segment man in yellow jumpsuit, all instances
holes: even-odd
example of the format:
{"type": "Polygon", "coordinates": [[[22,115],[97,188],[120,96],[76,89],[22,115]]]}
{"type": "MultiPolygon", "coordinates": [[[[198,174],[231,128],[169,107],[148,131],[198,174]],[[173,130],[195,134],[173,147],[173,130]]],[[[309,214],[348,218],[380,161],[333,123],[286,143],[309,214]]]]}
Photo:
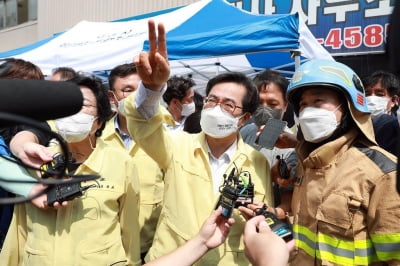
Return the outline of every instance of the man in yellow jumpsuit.
{"type": "Polygon", "coordinates": [[[296,242],[296,250],[292,265],[400,265],[400,196],[396,190],[396,157],[376,145],[370,114],[366,103],[363,85],[353,70],[343,64],[329,60],[312,60],[303,64],[296,72],[288,88],[288,98],[299,118],[299,143],[296,149],[299,158],[292,204],[292,209],[294,216],[294,234],[296,242]]]}
{"type": "MultiPolygon", "coordinates": [[[[132,158],[138,170],[140,182],[140,207],[139,218],[140,230],[141,250],[142,258],[147,253],[152,243],[157,223],[161,210],[164,186],[163,173],[155,161],[148,156],[135,142],[131,137],[127,129],[126,120],[123,112],[118,112],[113,118],[108,121],[101,137],[104,142],[112,146],[127,152],[132,158]]],[[[109,93],[110,102],[118,109],[124,99],[137,89],[140,79],[137,73],[136,66],[132,63],[119,65],[112,69],[109,75],[109,84],[110,88],[109,93]]]]}
{"type": "MultiPolygon", "coordinates": [[[[196,134],[168,134],[163,126],[163,118],[158,104],[163,92],[170,73],[166,52],[165,31],[163,25],[159,25],[157,42],[154,21],[149,21],[149,29],[150,51],[141,53],[135,60],[141,80],[138,90],[125,100],[125,110],[129,131],[135,140],[165,171],[165,186],[163,207],[152,246],[146,258],[147,261],[152,260],[173,250],[194,236],[199,230],[203,222],[215,207],[219,197],[218,187],[223,183],[223,174],[230,173],[233,168],[245,175],[250,175],[255,189],[255,199],[272,205],[271,183],[268,163],[263,155],[244,143],[238,132],[238,128],[248,120],[258,103],[257,87],[242,73],[228,73],[217,76],[209,82],[206,90],[207,96],[202,114],[201,124],[203,132],[196,134]]],[[[250,265],[245,255],[242,236],[245,220],[235,208],[233,215],[236,222],[233,226],[225,244],[218,248],[210,251],[199,261],[197,265],[250,265]]]]}

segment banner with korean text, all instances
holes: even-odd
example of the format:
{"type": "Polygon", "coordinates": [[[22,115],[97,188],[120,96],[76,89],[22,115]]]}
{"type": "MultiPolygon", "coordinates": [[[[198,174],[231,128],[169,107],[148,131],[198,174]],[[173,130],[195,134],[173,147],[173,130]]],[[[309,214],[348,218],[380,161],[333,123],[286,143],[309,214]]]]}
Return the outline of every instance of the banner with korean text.
{"type": "Polygon", "coordinates": [[[372,53],[383,53],[385,49],[387,35],[389,28],[389,20],[396,0],[227,0],[231,3],[238,7],[256,14],[279,14],[298,13],[303,19],[310,30],[319,42],[333,55],[350,55],[372,53]]]}

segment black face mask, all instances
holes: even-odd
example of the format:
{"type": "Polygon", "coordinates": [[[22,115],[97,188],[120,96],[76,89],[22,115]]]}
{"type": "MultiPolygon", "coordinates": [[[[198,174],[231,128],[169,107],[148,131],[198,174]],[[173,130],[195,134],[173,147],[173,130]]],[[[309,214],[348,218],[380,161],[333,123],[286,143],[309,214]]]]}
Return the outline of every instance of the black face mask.
{"type": "Polygon", "coordinates": [[[267,106],[259,106],[253,114],[253,119],[256,125],[259,127],[265,124],[268,120],[272,118],[281,120],[282,110],[283,109],[273,109],[267,106]]]}

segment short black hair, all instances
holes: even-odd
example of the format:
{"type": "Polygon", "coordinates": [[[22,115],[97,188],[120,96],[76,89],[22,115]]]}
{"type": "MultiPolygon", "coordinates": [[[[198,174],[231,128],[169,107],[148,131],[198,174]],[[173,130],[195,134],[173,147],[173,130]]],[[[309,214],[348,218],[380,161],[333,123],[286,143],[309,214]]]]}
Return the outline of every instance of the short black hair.
{"type": "Polygon", "coordinates": [[[257,74],[253,80],[259,92],[265,85],[268,85],[269,83],[273,83],[277,85],[281,90],[284,97],[284,101],[287,101],[286,97],[286,93],[289,82],[287,79],[278,72],[273,70],[267,69],[257,74]]]}
{"type": "Polygon", "coordinates": [[[178,99],[180,102],[186,95],[188,90],[195,86],[196,85],[193,79],[179,76],[173,76],[168,79],[167,84],[167,89],[163,95],[163,100],[169,105],[172,99],[178,99]]]}
{"type": "Polygon", "coordinates": [[[259,102],[258,90],[252,80],[244,74],[240,72],[225,72],[218,75],[209,80],[206,86],[206,97],[210,93],[211,89],[216,85],[220,83],[231,82],[236,83],[242,85],[246,88],[246,94],[242,101],[243,113],[248,112],[251,114],[257,109],[259,102]]]}
{"type": "Polygon", "coordinates": [[[400,96],[400,82],[397,76],[389,72],[381,70],[379,70],[374,72],[370,75],[364,77],[362,82],[365,88],[372,86],[380,82],[383,87],[388,90],[389,95],[392,96],[396,95],[400,96]]]}
{"type": "Polygon", "coordinates": [[[123,78],[128,76],[132,74],[136,74],[137,73],[137,69],[135,64],[133,63],[125,63],[127,64],[122,64],[117,66],[112,69],[108,77],[108,82],[109,88],[110,90],[114,90],[114,84],[117,78],[123,78]]]}
{"type": "Polygon", "coordinates": [[[77,73],[73,68],[69,67],[59,67],[52,70],[52,75],[54,75],[58,73],[60,74],[60,77],[62,81],[66,81],[74,78],[77,74],[77,73]]]}

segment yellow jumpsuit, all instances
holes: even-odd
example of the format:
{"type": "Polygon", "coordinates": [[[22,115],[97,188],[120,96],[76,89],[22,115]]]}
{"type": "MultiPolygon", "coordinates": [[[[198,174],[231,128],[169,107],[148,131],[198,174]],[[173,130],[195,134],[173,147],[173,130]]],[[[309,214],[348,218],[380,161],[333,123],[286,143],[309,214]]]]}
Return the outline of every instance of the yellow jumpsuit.
{"type": "Polygon", "coordinates": [[[129,156],[115,148],[105,146],[99,139],[96,148],[85,162],[77,169],[76,174],[100,174],[100,178],[93,181],[82,182],[80,186],[93,185],[83,196],[70,201],[67,206],[56,210],[52,209],[44,210],[27,203],[15,206],[13,217],[0,257],[1,265],[15,266],[20,265],[40,266],[115,265],[141,265],[138,216],[139,206],[139,183],[136,169],[129,156]]]}
{"type": "MultiPolygon", "coordinates": [[[[134,94],[125,100],[125,108],[129,131],[137,142],[160,166],[165,172],[165,186],[163,207],[152,246],[146,258],[147,261],[152,260],[173,250],[184,243],[196,234],[205,220],[215,208],[219,195],[214,195],[212,178],[208,152],[204,133],[194,134],[168,134],[163,125],[163,116],[160,108],[150,120],[145,120],[138,112],[134,106],[134,94]]],[[[255,187],[255,200],[262,201],[273,206],[269,164],[263,155],[243,142],[238,134],[237,151],[226,171],[228,175],[234,165],[242,172],[249,171],[255,187]]],[[[235,208],[233,216],[236,220],[225,243],[218,248],[211,250],[198,261],[196,265],[251,265],[244,254],[244,248],[242,236],[245,220],[235,208]]]]}
{"type": "Polygon", "coordinates": [[[123,141],[115,129],[114,118],[108,121],[101,137],[105,143],[128,153],[133,159],[133,161],[136,165],[140,182],[140,204],[139,221],[140,229],[141,253],[147,252],[151,246],[153,239],[158,219],[161,211],[164,188],[164,177],[163,173],[155,161],[148,156],[133,140],[128,150],[125,147],[123,141]]]}

